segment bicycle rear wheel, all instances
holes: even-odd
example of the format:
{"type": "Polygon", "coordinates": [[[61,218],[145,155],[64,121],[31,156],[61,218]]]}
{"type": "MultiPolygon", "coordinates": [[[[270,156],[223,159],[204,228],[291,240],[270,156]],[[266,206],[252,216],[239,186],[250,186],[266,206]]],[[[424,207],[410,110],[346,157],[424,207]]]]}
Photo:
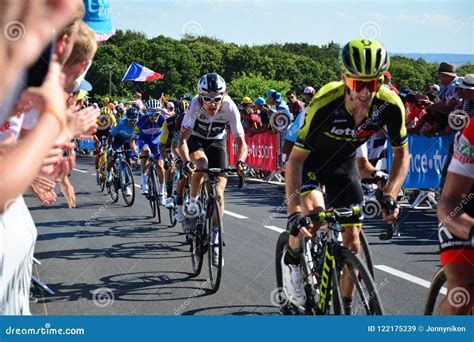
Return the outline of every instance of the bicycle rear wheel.
{"type": "Polygon", "coordinates": [[[127,162],[124,162],[120,174],[120,184],[123,198],[125,202],[128,207],[132,206],[134,204],[135,194],[135,189],[133,175],[131,168],[127,162]],[[132,195],[128,197],[126,195],[126,187],[129,186],[131,191],[132,195]]]}
{"type": "Polygon", "coordinates": [[[153,168],[149,173],[148,180],[148,200],[149,198],[150,205],[152,212],[152,218],[156,217],[158,223],[161,223],[161,219],[160,206],[158,192],[156,182],[157,177],[156,176],[156,172],[153,168]]]}
{"type": "Polygon", "coordinates": [[[340,280],[336,284],[341,284],[342,279],[348,278],[352,281],[354,285],[352,305],[346,309],[345,307],[339,312],[349,315],[383,315],[384,311],[378,294],[378,290],[375,286],[374,282],[364,262],[360,257],[348,250],[344,250],[342,258],[336,262],[336,279],[340,280]]]}
{"type": "Polygon", "coordinates": [[[428,294],[427,300],[425,306],[424,315],[433,315],[435,308],[439,305],[442,300],[441,291],[442,286],[446,283],[446,276],[442,267],[437,272],[433,278],[428,294]]]}
{"type": "Polygon", "coordinates": [[[280,307],[280,310],[283,315],[292,315],[294,311],[291,306],[284,293],[283,288],[283,282],[281,262],[286,244],[287,245],[289,238],[289,234],[286,230],[280,234],[276,244],[275,257],[275,268],[276,282],[277,288],[272,291],[271,297],[273,305],[280,307]]]}
{"type": "Polygon", "coordinates": [[[204,237],[202,233],[206,228],[206,220],[203,220],[203,222],[198,222],[198,224],[193,231],[189,233],[191,238],[191,258],[192,264],[193,276],[199,275],[202,269],[203,262],[203,258],[205,245],[203,239],[204,237]]]}
{"type": "Polygon", "coordinates": [[[212,292],[217,292],[220,286],[223,262],[223,240],[222,236],[223,226],[220,211],[220,207],[218,202],[214,199],[214,203],[209,208],[207,228],[209,243],[208,242],[209,249],[208,253],[209,269],[209,278],[212,292]],[[217,225],[213,227],[213,218],[217,225]]]}

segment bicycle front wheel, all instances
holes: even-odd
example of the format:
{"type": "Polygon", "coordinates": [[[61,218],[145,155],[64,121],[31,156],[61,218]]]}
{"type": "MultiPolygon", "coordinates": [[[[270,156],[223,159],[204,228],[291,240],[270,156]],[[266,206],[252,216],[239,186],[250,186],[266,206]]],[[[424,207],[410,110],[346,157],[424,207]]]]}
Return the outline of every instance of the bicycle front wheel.
{"type": "Polygon", "coordinates": [[[118,177],[117,177],[115,173],[115,169],[112,167],[110,173],[111,171],[112,177],[112,181],[109,185],[109,192],[112,202],[113,203],[117,203],[119,196],[118,191],[120,188],[120,181],[118,177]]]}
{"type": "Polygon", "coordinates": [[[209,280],[211,287],[211,291],[216,292],[219,288],[221,280],[223,261],[223,242],[222,235],[223,227],[219,203],[215,199],[214,202],[209,209],[207,227],[208,225],[209,253],[208,251],[209,269],[209,280]]]}
{"type": "Polygon", "coordinates": [[[104,156],[102,156],[99,161],[99,168],[97,171],[99,175],[98,177],[99,181],[99,184],[98,184],[100,192],[104,192],[105,187],[106,183],[106,162],[104,158],[104,156]]]}
{"type": "Polygon", "coordinates": [[[435,308],[440,304],[442,300],[441,289],[444,284],[445,284],[446,280],[446,276],[442,267],[437,272],[433,278],[428,294],[427,300],[425,306],[424,315],[433,315],[435,308]]]}
{"type": "Polygon", "coordinates": [[[173,197],[173,208],[169,208],[168,211],[169,211],[170,227],[174,227],[177,223],[177,220],[175,216],[176,212],[176,200],[174,196],[173,197]]]}
{"type": "Polygon", "coordinates": [[[372,279],[375,279],[374,274],[374,270],[371,252],[370,253],[369,243],[366,235],[362,229],[361,228],[359,236],[361,249],[360,247],[360,256],[361,258],[365,263],[369,272],[372,277],[372,279]]]}
{"type": "Polygon", "coordinates": [[[341,308],[335,308],[334,311],[349,315],[383,315],[384,311],[378,294],[378,290],[375,286],[374,282],[364,262],[360,257],[354,254],[350,250],[345,250],[341,259],[336,264],[336,280],[340,287],[334,290],[341,293],[341,300],[344,296],[343,283],[352,283],[352,300],[350,304],[342,302],[341,304],[340,300],[334,300],[334,305],[344,306],[341,308]]]}
{"type": "Polygon", "coordinates": [[[135,194],[135,189],[133,175],[131,168],[127,162],[124,162],[120,174],[120,183],[122,194],[124,201],[128,207],[132,206],[134,204],[135,194]],[[126,189],[128,186],[131,192],[131,196],[127,196],[126,193],[126,189]]]}

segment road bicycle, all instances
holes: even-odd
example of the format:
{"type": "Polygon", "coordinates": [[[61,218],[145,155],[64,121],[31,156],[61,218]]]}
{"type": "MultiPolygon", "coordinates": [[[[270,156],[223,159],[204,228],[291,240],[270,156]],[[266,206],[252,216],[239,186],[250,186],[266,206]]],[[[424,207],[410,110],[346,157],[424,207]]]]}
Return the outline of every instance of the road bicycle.
{"type": "Polygon", "coordinates": [[[153,154],[149,153],[147,157],[140,157],[140,159],[148,159],[148,173],[147,180],[148,192],[146,196],[149,202],[152,214],[152,218],[157,218],[157,223],[161,224],[161,210],[160,212],[161,199],[163,195],[159,193],[158,188],[158,179],[156,167],[153,154]]]}
{"type": "Polygon", "coordinates": [[[342,240],[342,228],[338,219],[360,214],[360,207],[356,206],[349,208],[331,209],[307,216],[309,222],[327,222],[326,232],[321,228],[310,238],[301,239],[301,260],[300,264],[306,296],[306,302],[303,307],[296,306],[286,299],[282,290],[283,283],[282,278],[281,259],[288,242],[289,236],[288,232],[281,233],[277,242],[275,257],[277,288],[277,297],[283,314],[326,315],[330,314],[341,315],[384,315],[384,310],[372,277],[364,261],[357,255],[344,246],[342,240]],[[352,305],[344,305],[341,285],[341,281],[354,283],[352,305]]]}
{"type": "Polygon", "coordinates": [[[109,185],[109,192],[113,203],[116,203],[118,200],[118,190],[120,189],[123,198],[127,206],[129,207],[133,205],[135,197],[135,186],[134,182],[133,173],[131,167],[126,160],[125,154],[132,152],[129,150],[118,150],[113,153],[113,159],[115,159],[110,169],[111,177],[112,181],[109,185]],[[131,192],[131,196],[127,196],[126,190],[127,186],[131,192]]]}
{"type": "MultiPolygon", "coordinates": [[[[212,293],[218,291],[221,281],[223,262],[223,248],[224,244],[223,233],[223,227],[220,204],[217,199],[216,185],[219,174],[230,172],[237,172],[237,169],[229,168],[211,168],[207,169],[197,170],[193,171],[207,174],[207,178],[203,185],[197,204],[199,208],[198,213],[192,218],[191,229],[187,229],[188,233],[188,241],[190,244],[193,275],[196,276],[200,274],[202,267],[204,254],[208,252],[209,272],[209,281],[212,293]]],[[[185,191],[184,200],[189,199],[189,186],[185,191]]],[[[241,188],[244,182],[244,177],[240,175],[239,187],[241,188]]],[[[187,217],[193,216],[186,212],[186,206],[184,206],[184,212],[187,217]]],[[[190,181],[190,177],[188,177],[188,186],[190,181]]]]}

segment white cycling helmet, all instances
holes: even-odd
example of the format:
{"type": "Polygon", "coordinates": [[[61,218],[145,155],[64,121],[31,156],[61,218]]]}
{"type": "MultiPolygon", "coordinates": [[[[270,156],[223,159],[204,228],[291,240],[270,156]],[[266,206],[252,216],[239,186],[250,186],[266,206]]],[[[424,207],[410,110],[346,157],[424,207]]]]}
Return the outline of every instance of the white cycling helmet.
{"type": "Polygon", "coordinates": [[[315,94],[315,89],[313,87],[309,86],[307,87],[305,87],[303,91],[304,94],[311,94],[311,95],[315,94]]]}
{"type": "Polygon", "coordinates": [[[218,93],[223,94],[226,90],[226,83],[224,79],[219,75],[215,73],[208,73],[201,77],[201,78],[198,83],[198,92],[199,94],[208,93],[218,93]]]}
{"type": "Polygon", "coordinates": [[[157,100],[155,99],[151,99],[146,102],[145,106],[147,110],[148,111],[155,112],[159,110],[160,108],[160,102],[157,100]]]}

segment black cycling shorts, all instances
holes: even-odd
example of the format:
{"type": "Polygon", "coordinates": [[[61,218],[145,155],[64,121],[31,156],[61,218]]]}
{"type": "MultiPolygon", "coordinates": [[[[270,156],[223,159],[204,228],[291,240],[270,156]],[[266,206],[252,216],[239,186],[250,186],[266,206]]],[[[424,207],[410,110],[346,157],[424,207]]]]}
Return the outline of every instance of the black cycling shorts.
{"type": "Polygon", "coordinates": [[[200,150],[204,152],[208,160],[208,168],[219,168],[223,169],[227,167],[228,164],[227,159],[227,150],[226,146],[225,139],[205,139],[194,136],[191,136],[187,141],[189,152],[190,154],[196,151],[200,150]]]}
{"type": "MultiPolygon", "coordinates": [[[[300,189],[302,196],[314,190],[321,191],[321,186],[324,185],[326,194],[326,208],[349,208],[354,205],[361,206],[364,198],[362,187],[354,156],[348,158],[338,163],[328,163],[322,165],[314,159],[316,157],[309,156],[306,160],[303,167],[302,185],[300,189]]],[[[362,219],[360,215],[357,215],[339,220],[341,224],[360,224],[362,219]]]]}

